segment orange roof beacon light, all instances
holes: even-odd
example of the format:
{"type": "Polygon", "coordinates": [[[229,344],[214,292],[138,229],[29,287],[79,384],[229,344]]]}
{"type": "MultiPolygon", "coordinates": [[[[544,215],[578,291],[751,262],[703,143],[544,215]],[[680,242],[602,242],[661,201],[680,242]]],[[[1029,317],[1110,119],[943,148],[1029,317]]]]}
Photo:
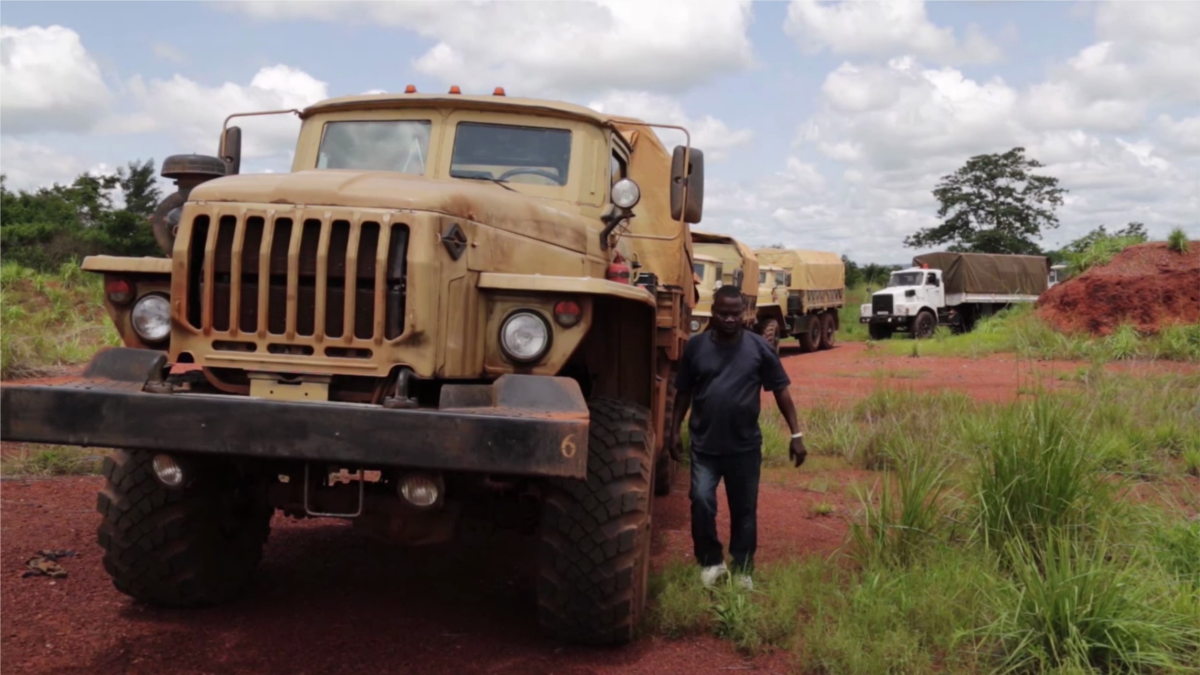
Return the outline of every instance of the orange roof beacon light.
{"type": "Polygon", "coordinates": [[[921,265],[921,269],[929,269],[929,265],[926,263],[922,263],[921,265]]]}
{"type": "Polygon", "coordinates": [[[493,96],[504,96],[506,95],[505,91],[503,87],[496,87],[493,92],[493,96]]]}
{"type": "Polygon", "coordinates": [[[407,84],[404,91],[407,95],[408,94],[418,93],[416,87],[412,84],[407,84]]]}
{"type": "Polygon", "coordinates": [[[449,94],[461,94],[461,90],[459,86],[455,85],[452,85],[449,90],[449,94]]]}

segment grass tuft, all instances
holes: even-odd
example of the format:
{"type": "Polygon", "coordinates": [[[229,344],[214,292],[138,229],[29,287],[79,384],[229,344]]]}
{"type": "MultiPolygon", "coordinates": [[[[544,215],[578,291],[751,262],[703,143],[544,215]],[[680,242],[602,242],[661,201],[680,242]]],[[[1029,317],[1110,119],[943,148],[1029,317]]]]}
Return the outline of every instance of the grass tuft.
{"type": "Polygon", "coordinates": [[[1181,228],[1175,227],[1168,237],[1168,249],[1176,253],[1185,254],[1189,251],[1189,239],[1181,228]]]}

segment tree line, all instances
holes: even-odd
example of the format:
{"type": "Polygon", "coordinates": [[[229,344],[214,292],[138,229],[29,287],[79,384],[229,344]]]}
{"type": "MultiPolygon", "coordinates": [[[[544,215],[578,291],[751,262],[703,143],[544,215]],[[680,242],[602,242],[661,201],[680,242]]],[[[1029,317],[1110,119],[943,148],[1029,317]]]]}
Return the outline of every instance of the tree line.
{"type": "Polygon", "coordinates": [[[161,256],[147,220],[161,199],[156,177],[156,163],[152,160],[132,161],[111,175],[82,174],[67,186],[58,184],[33,191],[11,191],[6,184],[6,177],[0,175],[0,259],[42,271],[58,270],[64,263],[82,260],[87,255],[161,256]],[[120,195],[123,204],[118,207],[114,202],[114,195],[120,195]]]}

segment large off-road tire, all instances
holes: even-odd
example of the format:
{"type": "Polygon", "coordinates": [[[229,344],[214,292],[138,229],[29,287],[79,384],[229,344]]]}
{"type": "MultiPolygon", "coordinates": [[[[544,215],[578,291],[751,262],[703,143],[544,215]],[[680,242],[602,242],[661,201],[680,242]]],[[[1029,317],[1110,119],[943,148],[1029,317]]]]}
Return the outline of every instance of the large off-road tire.
{"type": "Polygon", "coordinates": [[[933,313],[927,310],[921,310],[915,319],[913,325],[912,331],[914,339],[927,339],[932,337],[937,327],[937,318],[933,313]]]}
{"type": "Polygon", "coordinates": [[[262,483],[246,479],[217,461],[194,461],[185,466],[185,486],[170,489],[158,480],[152,467],[153,452],[118,451],[104,461],[103,472],[107,483],[98,496],[97,507],[103,518],[98,530],[98,542],[104,551],[103,564],[118,591],[150,604],[177,607],[212,605],[232,599],[246,589],[260,560],[273,511],[266,501],[262,483]]]}
{"type": "Polygon", "coordinates": [[[775,351],[777,353],[779,352],[780,342],[780,324],[775,318],[768,318],[763,323],[761,335],[775,351]]]}
{"type": "Polygon", "coordinates": [[[819,349],[822,341],[823,327],[823,323],[820,315],[813,315],[808,317],[808,329],[797,337],[804,352],[813,352],[819,349]]]}
{"type": "Polygon", "coordinates": [[[664,445],[657,460],[654,473],[654,492],[656,496],[664,497],[669,496],[672,491],[679,462],[672,453],[672,449],[665,444],[673,442],[677,444],[681,443],[680,429],[676,429],[673,436],[667,428],[673,420],[676,391],[673,383],[668,386],[668,392],[664,415],[664,445]]]}
{"type": "Polygon", "coordinates": [[[871,323],[868,326],[869,337],[873,340],[883,340],[890,339],[893,334],[893,328],[888,325],[871,323]]]}
{"type": "Polygon", "coordinates": [[[610,399],[594,399],[590,405],[590,429],[588,445],[588,474],[586,480],[554,479],[547,486],[541,528],[538,589],[539,620],[543,628],[557,637],[570,642],[597,645],[624,644],[633,639],[645,604],[650,552],[653,467],[647,411],[640,406],[610,399]]]}
{"type": "Polygon", "coordinates": [[[822,334],[820,344],[820,349],[825,350],[832,349],[836,344],[836,335],[837,321],[834,312],[826,312],[821,316],[822,334]]]}

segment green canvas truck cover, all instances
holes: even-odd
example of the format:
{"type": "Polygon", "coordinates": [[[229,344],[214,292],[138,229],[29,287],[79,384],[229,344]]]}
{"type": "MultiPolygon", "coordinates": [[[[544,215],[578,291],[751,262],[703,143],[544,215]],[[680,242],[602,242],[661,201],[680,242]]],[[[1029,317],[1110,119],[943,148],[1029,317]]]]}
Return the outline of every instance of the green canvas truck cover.
{"type": "Polygon", "coordinates": [[[1050,261],[1046,256],[936,252],[915,256],[912,263],[916,267],[926,266],[943,271],[945,293],[1027,295],[1038,295],[1047,290],[1050,261]]]}

